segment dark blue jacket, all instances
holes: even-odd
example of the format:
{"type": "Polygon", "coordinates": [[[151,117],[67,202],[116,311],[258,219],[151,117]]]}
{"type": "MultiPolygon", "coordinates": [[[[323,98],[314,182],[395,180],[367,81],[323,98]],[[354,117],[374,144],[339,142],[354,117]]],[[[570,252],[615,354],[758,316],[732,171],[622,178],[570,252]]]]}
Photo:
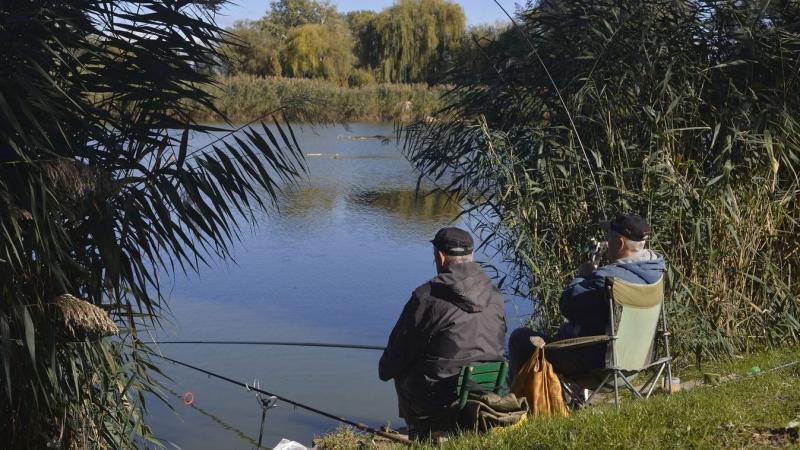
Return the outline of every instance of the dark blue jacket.
{"type": "Polygon", "coordinates": [[[640,284],[653,284],[661,278],[665,270],[665,263],[664,258],[649,250],[645,250],[631,258],[627,258],[599,268],[590,275],[584,278],[580,277],[573,279],[564,291],[560,300],[560,309],[563,316],[570,321],[560,328],[557,339],[565,339],[577,337],[605,334],[609,316],[609,308],[605,293],[607,277],[619,278],[628,282],[640,284]]]}

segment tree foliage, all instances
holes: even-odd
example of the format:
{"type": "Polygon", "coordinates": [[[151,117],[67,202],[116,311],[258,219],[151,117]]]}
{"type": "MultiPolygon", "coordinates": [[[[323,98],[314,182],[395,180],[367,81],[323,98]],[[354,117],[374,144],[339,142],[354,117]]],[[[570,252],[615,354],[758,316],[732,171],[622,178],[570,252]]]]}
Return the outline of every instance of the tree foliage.
{"type": "Polygon", "coordinates": [[[375,11],[354,11],[348,12],[345,18],[347,25],[351,32],[354,39],[354,53],[356,57],[358,66],[365,68],[372,66],[376,66],[379,59],[378,51],[379,39],[376,32],[375,23],[378,15],[375,11]]]}
{"type": "Polygon", "coordinates": [[[342,76],[341,70],[357,68],[361,70],[351,78],[355,80],[364,79],[366,71],[379,80],[386,82],[438,82],[458,53],[460,45],[464,44],[465,17],[460,6],[449,0],[402,0],[379,13],[368,11],[354,11],[341,16],[328,1],[306,0],[282,0],[273,2],[266,16],[259,21],[239,24],[230,30],[252,49],[233,49],[234,63],[227,72],[232,75],[243,73],[259,75],[278,68],[273,59],[276,50],[282,54],[282,74],[288,76],[313,77],[341,80],[351,74],[342,76]],[[278,42],[273,41],[272,36],[278,36],[278,42]]]}
{"type": "Polygon", "coordinates": [[[374,26],[377,37],[377,50],[379,61],[374,61],[386,81],[401,82],[437,81],[447,67],[449,52],[459,44],[465,29],[465,17],[460,5],[446,0],[401,0],[380,13],[374,26]]]}
{"type": "Polygon", "coordinates": [[[228,31],[235,35],[237,40],[224,45],[222,51],[226,63],[225,70],[229,75],[248,74],[260,76],[279,76],[283,73],[280,59],[281,39],[275,32],[259,23],[241,22],[236,22],[228,31]]]}
{"type": "Polygon", "coordinates": [[[8,0],[0,3],[0,177],[0,416],[0,436],[3,448],[129,448],[153,438],[143,420],[143,392],[154,390],[153,370],[157,371],[138,335],[156,324],[167,299],[162,294],[159,275],[194,269],[214,257],[226,257],[242,221],[252,221],[256,210],[269,206],[283,185],[302,173],[304,165],[289,128],[277,125],[246,129],[232,139],[217,140],[205,147],[192,148],[188,137],[220,131],[193,123],[188,116],[191,104],[214,108],[206,88],[214,79],[196,68],[215,65],[226,37],[205,6],[183,1],[141,0],[124,1],[77,0],[68,2],[8,0]],[[110,319],[120,328],[118,337],[103,337],[90,323],[110,319]],[[82,299],[67,304],[56,299],[67,293],[82,299]]]}
{"type": "Polygon", "coordinates": [[[283,55],[283,59],[289,76],[309,78],[322,78],[335,81],[341,84],[345,84],[353,66],[355,58],[352,52],[353,42],[347,29],[342,27],[318,24],[307,24],[291,29],[288,35],[283,55]]]}
{"type": "Polygon", "coordinates": [[[331,5],[329,0],[271,0],[270,7],[267,17],[268,21],[280,28],[286,30],[308,24],[320,24],[322,25],[341,20],[339,14],[334,6],[331,5]]]}
{"type": "Polygon", "coordinates": [[[460,72],[462,77],[467,75],[473,77],[473,81],[479,83],[488,77],[490,79],[495,76],[495,71],[490,63],[490,59],[487,53],[491,48],[495,49],[510,44],[510,40],[518,38],[518,34],[508,32],[510,24],[501,22],[501,23],[470,26],[462,37],[461,41],[453,55],[452,69],[460,72]],[[502,39],[503,44],[499,44],[502,39]]]}
{"type": "Polygon", "coordinates": [[[581,246],[597,233],[597,221],[617,211],[636,212],[650,218],[655,234],[652,245],[667,257],[672,290],[668,301],[679,350],[712,357],[775,344],[800,341],[800,289],[794,280],[800,267],[800,223],[798,167],[800,163],[800,4],[794,1],[638,0],[621,3],[615,0],[578,0],[569,2],[544,2],[519,14],[520,29],[512,29],[484,48],[486,63],[482,69],[467,66],[450,74],[449,81],[457,85],[447,109],[453,121],[416,124],[406,129],[406,151],[419,169],[471,202],[488,246],[497,247],[513,268],[504,281],[518,292],[531,296],[553,327],[559,325],[557,299],[582,258],[581,246]]]}

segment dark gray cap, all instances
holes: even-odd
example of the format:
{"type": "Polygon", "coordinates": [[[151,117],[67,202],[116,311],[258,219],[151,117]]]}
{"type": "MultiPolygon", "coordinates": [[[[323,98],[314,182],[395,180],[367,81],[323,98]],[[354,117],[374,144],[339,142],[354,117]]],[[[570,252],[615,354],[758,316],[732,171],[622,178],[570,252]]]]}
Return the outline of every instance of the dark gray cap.
{"type": "Polygon", "coordinates": [[[474,242],[472,237],[469,232],[455,227],[449,227],[439,230],[433,240],[430,241],[436,249],[450,256],[462,256],[471,254],[473,252],[474,242]]]}
{"type": "Polygon", "coordinates": [[[646,241],[650,236],[651,230],[646,220],[640,216],[635,214],[618,214],[612,221],[600,222],[603,229],[607,231],[613,231],[633,241],[646,241]]]}

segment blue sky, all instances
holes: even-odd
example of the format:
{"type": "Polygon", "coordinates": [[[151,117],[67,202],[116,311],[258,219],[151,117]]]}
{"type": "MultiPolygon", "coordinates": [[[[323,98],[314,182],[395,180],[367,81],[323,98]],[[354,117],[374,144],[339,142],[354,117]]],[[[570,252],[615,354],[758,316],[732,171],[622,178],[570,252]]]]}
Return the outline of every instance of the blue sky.
{"type": "MultiPolygon", "coordinates": [[[[219,23],[224,26],[232,24],[235,20],[246,19],[254,20],[263,16],[270,0],[233,0],[232,4],[225,7],[221,13],[222,15],[219,19],[219,23]]],[[[455,0],[464,10],[469,24],[492,23],[506,18],[500,9],[495,5],[493,0],[455,0]]],[[[340,12],[363,9],[380,10],[394,3],[394,0],[332,0],[331,3],[335,5],[340,12]]],[[[524,0],[500,0],[500,3],[513,15],[516,3],[524,3],[524,0]]]]}

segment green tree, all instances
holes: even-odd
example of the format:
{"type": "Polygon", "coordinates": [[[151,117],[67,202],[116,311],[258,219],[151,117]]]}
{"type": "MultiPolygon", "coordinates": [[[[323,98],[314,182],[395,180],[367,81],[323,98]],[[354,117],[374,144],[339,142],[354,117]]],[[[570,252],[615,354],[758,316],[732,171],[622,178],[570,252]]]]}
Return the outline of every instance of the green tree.
{"type": "Polygon", "coordinates": [[[450,100],[447,121],[416,124],[406,129],[406,150],[417,167],[473,204],[479,228],[504,255],[511,268],[506,284],[535,300],[552,326],[559,326],[558,297],[584,257],[580,249],[592,237],[598,237],[596,222],[618,211],[637,212],[650,218],[655,234],[651,245],[668,258],[671,289],[668,301],[677,349],[700,358],[734,354],[740,351],[781,344],[796,345],[800,339],[800,285],[795,281],[800,265],[800,196],[800,72],[795,70],[800,54],[800,5],[797,1],[631,0],[621,9],[618,0],[574,0],[530,8],[519,15],[520,30],[511,30],[484,48],[490,70],[474,74],[468,66],[452,72],[448,81],[457,86],[450,100]]]}
{"type": "Polygon", "coordinates": [[[352,51],[353,41],[347,29],[337,26],[317,24],[307,24],[289,30],[283,56],[284,64],[288,76],[311,78],[323,78],[345,84],[354,64],[355,58],[352,51]]]}
{"type": "MultiPolygon", "coordinates": [[[[489,56],[488,51],[496,51],[500,40],[508,41],[518,38],[518,34],[511,29],[510,22],[499,22],[494,24],[483,24],[469,27],[465,34],[461,37],[461,42],[458,47],[453,53],[453,68],[463,75],[470,74],[479,84],[482,79],[491,79],[494,75],[494,69],[491,65],[493,58],[489,56]]],[[[508,47],[507,41],[504,47],[508,47]]]]}
{"type": "Polygon", "coordinates": [[[375,28],[378,38],[379,69],[386,81],[395,82],[437,82],[448,68],[449,53],[459,45],[465,29],[465,18],[462,8],[457,4],[447,0],[400,0],[394,5],[381,12],[375,21],[375,28]]]}
{"type": "Polygon", "coordinates": [[[329,0],[274,0],[270,3],[270,7],[266,19],[273,24],[285,30],[308,24],[329,24],[332,22],[341,21],[340,16],[335,7],[331,5],[329,0]]]}
{"type": "Polygon", "coordinates": [[[357,59],[357,65],[362,68],[373,67],[378,67],[380,58],[378,53],[379,39],[375,26],[378,13],[367,10],[348,12],[345,17],[347,25],[350,30],[355,42],[354,53],[357,59]]]}
{"type": "Polygon", "coordinates": [[[6,0],[0,3],[0,176],[0,438],[3,448],[134,448],[153,438],[143,420],[143,393],[154,390],[157,368],[139,334],[157,325],[159,314],[167,304],[159,279],[178,270],[192,271],[214,257],[226,257],[243,221],[254,221],[256,211],[273,202],[280,186],[292,181],[303,169],[302,156],[279,125],[241,130],[235,141],[200,139],[214,144],[203,147],[190,146],[189,135],[208,135],[212,130],[189,120],[189,108],[196,103],[214,110],[208,88],[214,81],[208,72],[195,69],[216,64],[226,34],[210,21],[207,9],[189,2],[80,0],[64,2],[37,0],[6,0]]]}
{"type": "Polygon", "coordinates": [[[283,73],[280,58],[280,52],[282,45],[281,38],[269,27],[264,26],[263,22],[237,21],[228,31],[237,37],[235,41],[225,44],[222,48],[225,64],[225,70],[228,75],[249,74],[260,76],[279,76],[283,73]]]}

